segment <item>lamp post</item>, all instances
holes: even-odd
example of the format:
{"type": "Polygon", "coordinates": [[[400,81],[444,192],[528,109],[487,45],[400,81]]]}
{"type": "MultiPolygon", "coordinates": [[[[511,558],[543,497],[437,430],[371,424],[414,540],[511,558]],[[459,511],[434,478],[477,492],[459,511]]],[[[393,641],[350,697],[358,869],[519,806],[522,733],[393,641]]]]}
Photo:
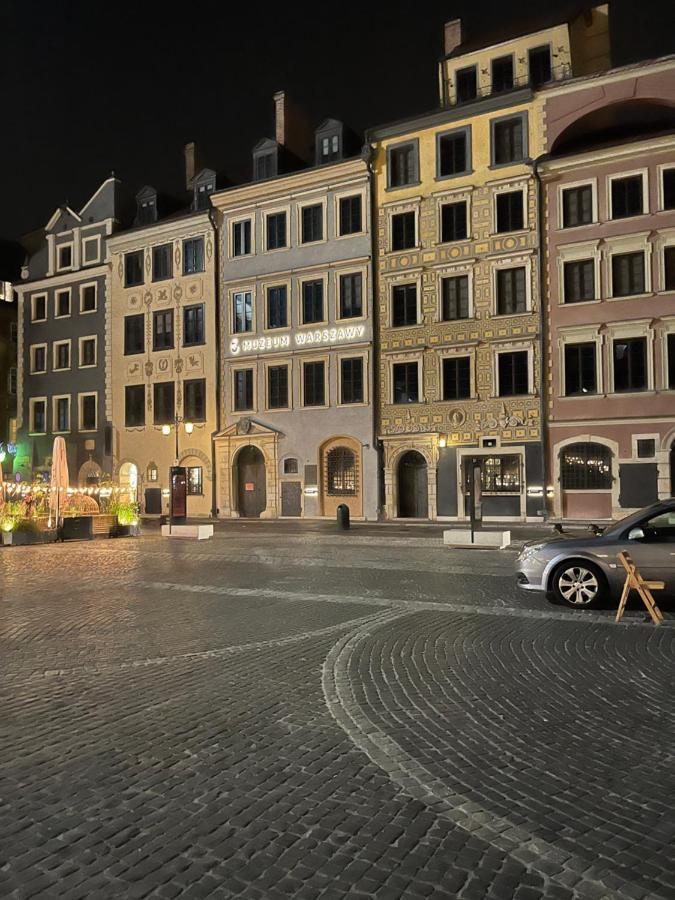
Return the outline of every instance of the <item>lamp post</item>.
{"type": "MultiPolygon", "coordinates": [[[[175,453],[174,466],[170,468],[170,504],[169,533],[171,533],[171,526],[176,518],[184,520],[187,512],[186,503],[187,489],[185,471],[179,465],[179,430],[182,423],[186,434],[191,434],[194,428],[193,423],[176,414],[173,421],[173,426],[175,434],[175,453]],[[175,516],[175,507],[178,506],[179,513],[175,516]]],[[[165,423],[162,427],[162,433],[166,436],[170,436],[172,423],[165,423]]]]}

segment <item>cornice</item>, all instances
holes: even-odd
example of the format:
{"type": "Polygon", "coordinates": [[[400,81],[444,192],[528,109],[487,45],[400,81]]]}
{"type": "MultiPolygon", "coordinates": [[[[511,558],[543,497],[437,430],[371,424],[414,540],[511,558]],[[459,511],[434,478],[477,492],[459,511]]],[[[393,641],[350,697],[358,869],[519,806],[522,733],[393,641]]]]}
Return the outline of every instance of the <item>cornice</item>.
{"type": "Polygon", "coordinates": [[[33,280],[29,280],[14,284],[14,287],[19,294],[41,288],[48,288],[54,286],[79,283],[81,281],[106,274],[109,268],[109,264],[105,263],[98,266],[83,268],[74,272],[70,271],[58,275],[46,276],[44,278],[33,280]]]}
{"type": "Polygon", "coordinates": [[[107,246],[118,251],[122,248],[144,246],[158,238],[184,237],[188,234],[204,227],[210,228],[215,231],[209,211],[201,211],[192,216],[188,216],[178,219],[163,221],[161,220],[148,226],[113,235],[107,239],[107,246]]]}
{"type": "Polygon", "coordinates": [[[538,168],[542,176],[588,166],[596,167],[604,163],[623,159],[627,157],[638,156],[648,152],[658,152],[675,147],[675,133],[652,138],[641,139],[623,144],[615,144],[611,146],[558,157],[546,157],[539,160],[538,168]]]}

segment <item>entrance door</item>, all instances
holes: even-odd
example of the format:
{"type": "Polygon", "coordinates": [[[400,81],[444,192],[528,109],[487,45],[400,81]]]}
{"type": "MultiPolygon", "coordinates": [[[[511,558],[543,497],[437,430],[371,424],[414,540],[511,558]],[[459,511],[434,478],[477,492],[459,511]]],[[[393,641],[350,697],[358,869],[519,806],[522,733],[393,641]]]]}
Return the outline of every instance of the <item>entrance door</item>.
{"type": "Polygon", "coordinates": [[[670,495],[675,498],[675,440],[671,445],[669,457],[670,461],[670,495]]]}
{"type": "Polygon", "coordinates": [[[427,467],[426,460],[418,451],[409,451],[403,455],[398,466],[398,518],[428,518],[428,488],[427,467]]]}
{"type": "Polygon", "coordinates": [[[301,517],[301,482],[297,481],[291,482],[282,482],[281,489],[281,515],[285,517],[301,517]]]}
{"type": "Polygon", "coordinates": [[[266,505],[266,478],[264,456],[258,448],[251,446],[247,446],[240,451],[237,457],[238,509],[241,518],[259,518],[266,505]]]}

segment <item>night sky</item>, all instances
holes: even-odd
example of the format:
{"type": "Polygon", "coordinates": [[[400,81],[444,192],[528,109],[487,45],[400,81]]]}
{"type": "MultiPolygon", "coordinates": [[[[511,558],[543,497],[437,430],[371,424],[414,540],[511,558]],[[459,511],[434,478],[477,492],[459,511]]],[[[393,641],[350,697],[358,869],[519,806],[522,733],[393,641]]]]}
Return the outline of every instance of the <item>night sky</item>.
{"type": "MultiPolygon", "coordinates": [[[[542,3],[495,0],[431,0],[409,3],[336,2],[331,4],[210,2],[176,4],[151,0],[104,2],[100,0],[2,0],[0,11],[0,117],[0,236],[11,238],[45,225],[55,207],[67,201],[77,210],[112,169],[135,191],[146,182],[171,193],[183,189],[182,145],[189,139],[198,142],[202,164],[225,171],[232,182],[250,179],[250,149],[261,136],[273,136],[273,92],[286,88],[306,109],[314,124],[331,115],[359,130],[434,107],[437,102],[437,60],[442,52],[442,26],[447,19],[460,17],[473,35],[489,20],[491,26],[540,8],[542,3]]],[[[612,0],[612,35],[615,64],[675,52],[675,2],[666,0],[612,0]]],[[[541,0],[564,10],[571,5],[560,0],[541,0]]]]}

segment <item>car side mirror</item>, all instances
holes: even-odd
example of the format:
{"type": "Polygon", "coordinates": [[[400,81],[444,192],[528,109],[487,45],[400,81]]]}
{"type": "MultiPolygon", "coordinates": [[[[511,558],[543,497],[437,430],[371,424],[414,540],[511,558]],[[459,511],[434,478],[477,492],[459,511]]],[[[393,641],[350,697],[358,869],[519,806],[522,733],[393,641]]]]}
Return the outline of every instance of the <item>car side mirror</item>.
{"type": "Polygon", "coordinates": [[[628,535],[628,540],[633,541],[641,540],[645,538],[645,534],[642,528],[636,527],[631,529],[628,535]]]}

